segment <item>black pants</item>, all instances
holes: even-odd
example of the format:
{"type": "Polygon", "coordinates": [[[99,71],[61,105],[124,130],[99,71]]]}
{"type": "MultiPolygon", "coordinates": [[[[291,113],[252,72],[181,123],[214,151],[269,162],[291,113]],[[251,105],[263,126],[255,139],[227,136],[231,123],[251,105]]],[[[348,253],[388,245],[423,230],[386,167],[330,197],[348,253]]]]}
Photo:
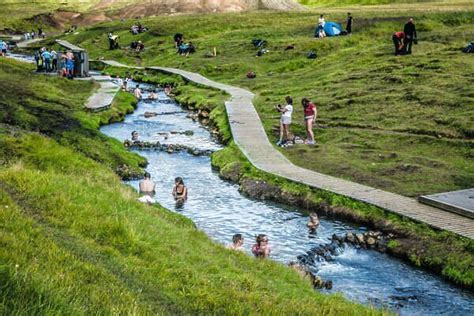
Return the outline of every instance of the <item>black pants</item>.
{"type": "Polygon", "coordinates": [[[346,30],[349,35],[352,31],[352,25],[351,24],[347,24],[346,29],[346,30]]]}
{"type": "Polygon", "coordinates": [[[413,37],[407,36],[406,37],[404,41],[404,44],[406,51],[407,54],[411,54],[412,53],[413,37]]]}
{"type": "Polygon", "coordinates": [[[402,42],[399,38],[394,35],[392,37],[393,44],[394,42],[395,51],[395,55],[399,55],[402,54],[402,49],[401,51],[400,47],[402,43],[402,42]]]}

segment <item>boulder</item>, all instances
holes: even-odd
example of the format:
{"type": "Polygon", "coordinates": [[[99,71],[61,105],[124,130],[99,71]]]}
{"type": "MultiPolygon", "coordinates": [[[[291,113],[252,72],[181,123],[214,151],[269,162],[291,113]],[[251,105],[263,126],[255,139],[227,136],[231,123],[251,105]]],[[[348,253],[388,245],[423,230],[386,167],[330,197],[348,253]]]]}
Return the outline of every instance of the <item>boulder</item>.
{"type": "Polygon", "coordinates": [[[144,115],[145,118],[148,118],[153,117],[158,115],[158,113],[154,112],[145,112],[144,115]]]}
{"type": "Polygon", "coordinates": [[[368,237],[366,240],[367,245],[370,247],[374,247],[376,243],[376,239],[373,237],[368,237]]]}
{"type": "Polygon", "coordinates": [[[365,242],[364,235],[360,233],[359,233],[355,235],[357,243],[361,245],[365,244],[365,242]]]}

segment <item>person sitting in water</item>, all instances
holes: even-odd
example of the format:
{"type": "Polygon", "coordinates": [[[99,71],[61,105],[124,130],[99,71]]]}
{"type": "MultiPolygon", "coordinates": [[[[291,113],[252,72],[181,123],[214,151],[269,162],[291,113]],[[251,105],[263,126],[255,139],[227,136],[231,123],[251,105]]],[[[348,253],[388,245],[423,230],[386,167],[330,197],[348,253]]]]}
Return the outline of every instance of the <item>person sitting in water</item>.
{"type": "Polygon", "coordinates": [[[135,96],[137,100],[141,100],[142,98],[142,93],[140,87],[139,89],[139,85],[136,85],[136,87],[134,91],[134,96],[135,96]]]}
{"type": "Polygon", "coordinates": [[[177,177],[175,180],[175,184],[173,188],[172,193],[173,196],[177,202],[184,202],[187,198],[187,189],[182,178],[181,177],[177,177]]]}
{"type": "Polygon", "coordinates": [[[132,138],[131,137],[132,142],[136,142],[139,141],[139,133],[137,131],[133,131],[131,134],[132,138]]]}
{"type": "Polygon", "coordinates": [[[115,81],[115,82],[123,91],[124,81],[119,77],[121,76],[116,76],[115,81]]]}
{"type": "Polygon", "coordinates": [[[155,194],[155,183],[151,180],[151,176],[150,173],[146,172],[145,172],[143,180],[139,182],[139,190],[141,194],[152,196],[155,194]]]}
{"type": "Polygon", "coordinates": [[[227,248],[233,250],[244,251],[243,247],[244,239],[242,235],[243,234],[234,234],[232,238],[233,243],[227,246],[227,248]]]}
{"type": "Polygon", "coordinates": [[[252,252],[256,258],[261,258],[263,259],[269,257],[271,251],[271,247],[268,244],[268,237],[264,234],[259,234],[256,238],[256,242],[257,243],[252,246],[252,252]]]}
{"type": "Polygon", "coordinates": [[[166,85],[164,91],[164,93],[168,96],[171,94],[172,90],[171,86],[170,85],[166,85]]]}
{"type": "Polygon", "coordinates": [[[156,93],[156,91],[153,91],[148,95],[148,99],[151,100],[156,100],[158,97],[156,93]]]}
{"type": "Polygon", "coordinates": [[[311,213],[308,221],[307,226],[310,230],[311,231],[317,231],[315,230],[319,227],[320,221],[317,214],[315,213],[311,213]]]}

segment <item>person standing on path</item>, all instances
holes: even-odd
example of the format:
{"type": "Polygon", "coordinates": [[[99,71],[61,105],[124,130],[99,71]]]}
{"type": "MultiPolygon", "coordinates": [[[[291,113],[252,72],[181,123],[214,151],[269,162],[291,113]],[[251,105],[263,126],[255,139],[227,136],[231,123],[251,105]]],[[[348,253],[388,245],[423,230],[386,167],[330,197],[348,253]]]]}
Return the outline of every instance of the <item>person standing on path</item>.
{"type": "Polygon", "coordinates": [[[406,54],[411,54],[412,52],[412,47],[413,43],[417,44],[417,36],[416,29],[413,18],[410,18],[406,24],[404,26],[404,31],[403,31],[405,35],[404,44],[406,50],[406,54]]]}
{"type": "Polygon", "coordinates": [[[66,54],[66,63],[67,75],[68,79],[73,79],[74,75],[74,56],[73,52],[69,50],[66,54]]]}
{"type": "Polygon", "coordinates": [[[313,145],[315,144],[313,129],[313,124],[315,123],[317,116],[317,109],[315,105],[310,100],[306,98],[302,98],[302,103],[304,110],[304,117],[307,135],[307,139],[305,141],[306,144],[313,145]]]}
{"type": "Polygon", "coordinates": [[[58,69],[58,58],[57,60],[58,55],[56,51],[55,50],[51,50],[50,55],[51,53],[51,61],[52,59],[51,70],[53,71],[57,71],[58,69]]]}
{"type": "Polygon", "coordinates": [[[351,34],[352,33],[353,19],[353,18],[350,12],[347,13],[347,17],[346,30],[347,34],[351,34]]]}
{"type": "Polygon", "coordinates": [[[51,53],[47,50],[49,49],[45,49],[42,53],[41,55],[43,59],[44,63],[44,68],[45,72],[50,72],[51,70],[51,53]]]}
{"type": "Polygon", "coordinates": [[[278,143],[277,141],[277,146],[281,146],[288,142],[290,139],[289,127],[291,123],[291,118],[293,110],[293,99],[289,96],[288,95],[285,99],[287,105],[283,107],[282,108],[280,104],[276,107],[278,111],[282,113],[280,121],[280,137],[278,143]],[[285,140],[282,139],[285,138],[285,140]]]}

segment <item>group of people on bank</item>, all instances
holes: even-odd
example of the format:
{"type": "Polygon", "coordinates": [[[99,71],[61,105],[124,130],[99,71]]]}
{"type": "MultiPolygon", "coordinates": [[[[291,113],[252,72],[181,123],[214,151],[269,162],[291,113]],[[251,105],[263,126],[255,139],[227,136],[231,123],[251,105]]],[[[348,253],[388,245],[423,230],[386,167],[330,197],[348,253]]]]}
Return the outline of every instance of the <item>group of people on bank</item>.
{"type": "MultiPolygon", "coordinates": [[[[290,125],[292,121],[293,107],[293,99],[290,95],[285,98],[286,105],[283,106],[279,104],[275,107],[277,111],[281,113],[280,124],[280,136],[276,146],[286,147],[290,144],[295,144],[295,138],[291,136],[290,129],[290,125]]],[[[317,109],[316,105],[307,98],[303,98],[301,102],[303,110],[303,114],[307,137],[304,141],[305,144],[312,145],[316,144],[315,137],[314,139],[313,125],[316,121],[317,115],[317,109]]]]}
{"type": "Polygon", "coordinates": [[[60,54],[53,49],[49,49],[43,46],[41,49],[35,52],[34,57],[37,69],[37,72],[57,72],[59,76],[64,77],[70,78],[71,80],[74,76],[75,57],[72,51],[68,50],[60,54]]]}

